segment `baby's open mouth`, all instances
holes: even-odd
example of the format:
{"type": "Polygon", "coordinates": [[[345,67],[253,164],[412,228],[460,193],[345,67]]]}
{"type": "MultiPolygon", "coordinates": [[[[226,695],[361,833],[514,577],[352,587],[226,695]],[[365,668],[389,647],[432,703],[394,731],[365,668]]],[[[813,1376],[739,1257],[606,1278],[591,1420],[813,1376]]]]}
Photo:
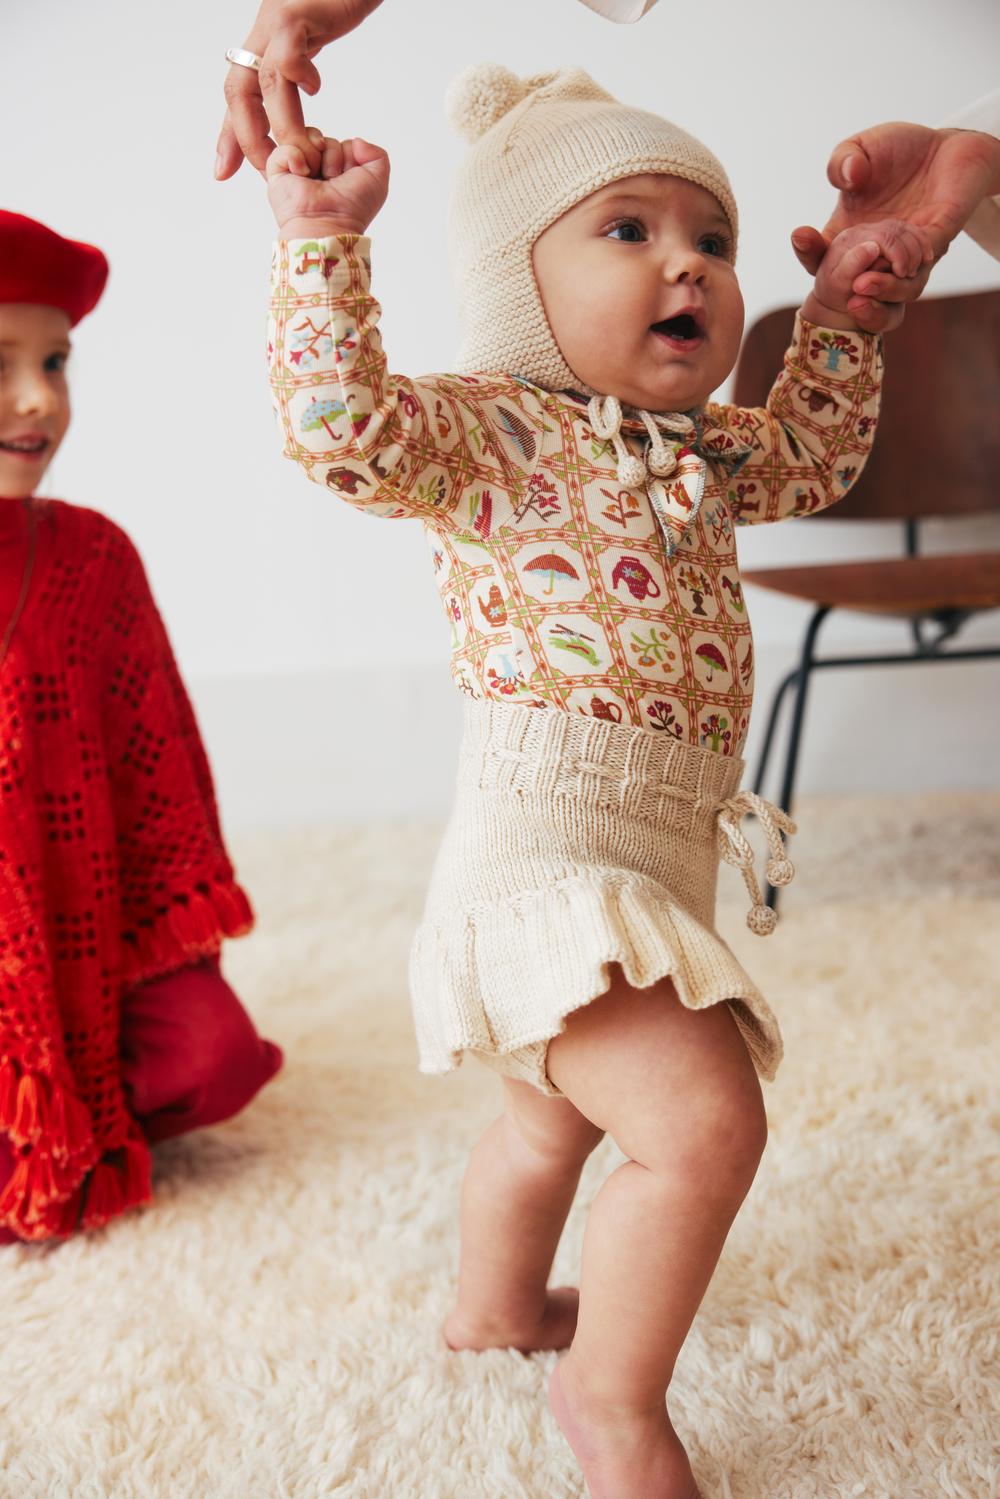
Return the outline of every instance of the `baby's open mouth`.
{"type": "Polygon", "coordinates": [[[44,438],[20,439],[0,440],[0,449],[28,457],[39,456],[48,446],[48,440],[44,438]]]}
{"type": "Polygon", "coordinates": [[[689,344],[703,339],[705,335],[702,320],[693,313],[685,312],[652,324],[651,331],[679,344],[689,344]]]}

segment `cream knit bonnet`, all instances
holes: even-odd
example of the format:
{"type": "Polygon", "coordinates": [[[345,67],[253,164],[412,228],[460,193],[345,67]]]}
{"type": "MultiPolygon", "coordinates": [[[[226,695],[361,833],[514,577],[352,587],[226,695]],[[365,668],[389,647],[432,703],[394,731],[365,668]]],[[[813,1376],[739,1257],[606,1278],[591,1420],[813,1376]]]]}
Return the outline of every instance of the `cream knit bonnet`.
{"type": "Polygon", "coordinates": [[[718,200],[730,225],[735,246],[738,229],[737,209],[726,173],[716,157],[695,138],[658,116],[619,103],[580,69],[566,69],[521,80],[503,66],[484,64],[468,68],[452,82],[445,107],[452,124],[474,144],[461,168],[452,201],[450,231],[463,341],[455,367],[460,372],[509,373],[551,391],[576,389],[592,396],[612,394],[587,388],[566,364],[549,327],[534,276],[531,253],[539,234],[577,203],[612,181],[643,173],[666,173],[701,185],[718,200]]]}

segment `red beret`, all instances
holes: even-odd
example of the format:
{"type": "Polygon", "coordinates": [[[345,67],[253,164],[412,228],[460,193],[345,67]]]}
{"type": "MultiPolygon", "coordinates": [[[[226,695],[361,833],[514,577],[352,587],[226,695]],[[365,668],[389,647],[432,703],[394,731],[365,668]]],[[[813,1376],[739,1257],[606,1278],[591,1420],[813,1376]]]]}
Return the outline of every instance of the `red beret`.
{"type": "Polygon", "coordinates": [[[108,263],[103,253],[92,245],[66,239],[39,222],[19,214],[0,210],[0,303],[23,303],[55,307],[65,311],[73,326],[95,307],[104,289],[108,273],[108,263]]]}

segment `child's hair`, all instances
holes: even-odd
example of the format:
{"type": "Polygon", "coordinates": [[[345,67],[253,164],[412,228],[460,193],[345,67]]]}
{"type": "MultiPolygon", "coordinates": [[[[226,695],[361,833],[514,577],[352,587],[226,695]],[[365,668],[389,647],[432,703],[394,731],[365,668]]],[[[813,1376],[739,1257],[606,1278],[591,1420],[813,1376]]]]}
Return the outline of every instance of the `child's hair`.
{"type": "Polygon", "coordinates": [[[521,80],[503,66],[484,64],[467,69],[452,82],[445,106],[453,125],[474,144],[459,172],[451,208],[450,235],[463,339],[456,370],[511,373],[552,391],[572,387],[592,395],[567,366],[549,328],[533,273],[531,251],[540,234],[577,203],[613,181],[645,173],[665,173],[701,185],[717,199],[730,225],[734,255],[739,221],[730,183],[719,160],[695,138],[659,116],[620,104],[580,69],[566,69],[521,80]]]}

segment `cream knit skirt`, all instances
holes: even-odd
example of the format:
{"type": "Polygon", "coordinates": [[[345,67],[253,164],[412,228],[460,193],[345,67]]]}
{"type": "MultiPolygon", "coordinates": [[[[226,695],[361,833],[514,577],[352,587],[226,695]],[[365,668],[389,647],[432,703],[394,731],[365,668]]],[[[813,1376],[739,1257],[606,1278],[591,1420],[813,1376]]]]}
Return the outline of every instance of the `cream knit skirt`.
{"type": "MultiPolygon", "coordinates": [[[[719,854],[741,867],[753,893],[752,855],[739,830],[739,818],[750,809],[763,816],[776,857],[783,852],[771,818],[788,831],[792,825],[767,803],[738,790],[744,764],[659,733],[556,710],[466,699],[455,806],[433,869],[425,910],[410,953],[410,980],[421,1072],[450,1072],[468,1051],[496,1070],[556,1095],[546,1071],[547,1042],[563,1029],[567,1016],[608,990],[610,962],[619,963],[629,984],[642,989],[669,975],[682,1003],[695,1010],[726,1000],[761,1076],[773,1078],[782,1053],[780,1030],[769,1006],[713,926],[719,854]]],[[[774,921],[757,896],[749,924],[765,932],[774,921]]],[[[785,884],[792,868],[783,860],[767,866],[785,884]]]]}

